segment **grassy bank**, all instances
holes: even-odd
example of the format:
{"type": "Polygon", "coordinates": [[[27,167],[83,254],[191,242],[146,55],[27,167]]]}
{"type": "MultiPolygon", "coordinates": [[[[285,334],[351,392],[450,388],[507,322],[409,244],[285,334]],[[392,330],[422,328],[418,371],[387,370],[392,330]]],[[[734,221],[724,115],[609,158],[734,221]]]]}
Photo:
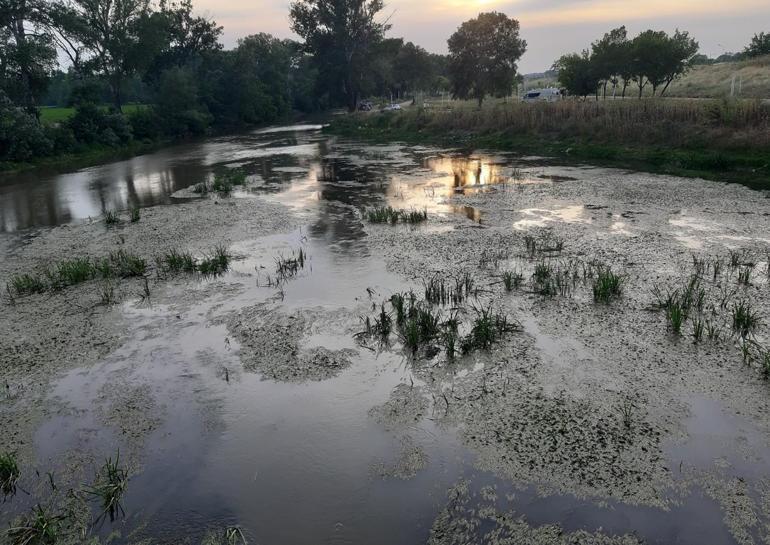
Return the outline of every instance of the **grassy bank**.
{"type": "Polygon", "coordinates": [[[454,147],[498,149],[603,165],[742,183],[756,189],[770,189],[770,106],[752,101],[682,100],[659,100],[591,102],[566,101],[557,103],[531,104],[513,103],[488,105],[480,110],[467,108],[412,109],[390,114],[359,114],[335,119],[328,130],[332,133],[371,139],[440,144],[454,147]]]}

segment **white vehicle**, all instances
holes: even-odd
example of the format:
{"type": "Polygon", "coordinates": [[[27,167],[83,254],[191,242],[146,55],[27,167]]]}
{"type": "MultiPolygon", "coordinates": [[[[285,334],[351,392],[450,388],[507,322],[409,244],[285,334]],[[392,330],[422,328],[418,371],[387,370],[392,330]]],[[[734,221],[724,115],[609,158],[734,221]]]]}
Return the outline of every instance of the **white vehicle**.
{"type": "Polygon", "coordinates": [[[384,112],[401,110],[401,108],[400,104],[394,103],[395,104],[390,104],[381,109],[384,112]]]}
{"type": "Polygon", "coordinates": [[[534,89],[526,92],[522,98],[522,101],[527,102],[536,102],[540,101],[551,102],[557,101],[562,99],[562,94],[560,89],[556,88],[545,88],[541,89],[534,89]]]}

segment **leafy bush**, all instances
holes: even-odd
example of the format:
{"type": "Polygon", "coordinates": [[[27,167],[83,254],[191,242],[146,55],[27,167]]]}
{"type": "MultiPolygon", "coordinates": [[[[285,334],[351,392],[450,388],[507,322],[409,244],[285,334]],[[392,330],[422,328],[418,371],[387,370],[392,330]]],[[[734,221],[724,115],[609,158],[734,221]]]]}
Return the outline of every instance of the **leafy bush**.
{"type": "Polygon", "coordinates": [[[13,161],[27,161],[37,157],[50,155],[53,149],[53,143],[42,126],[34,116],[14,106],[4,94],[0,93],[0,160],[13,161]]]}

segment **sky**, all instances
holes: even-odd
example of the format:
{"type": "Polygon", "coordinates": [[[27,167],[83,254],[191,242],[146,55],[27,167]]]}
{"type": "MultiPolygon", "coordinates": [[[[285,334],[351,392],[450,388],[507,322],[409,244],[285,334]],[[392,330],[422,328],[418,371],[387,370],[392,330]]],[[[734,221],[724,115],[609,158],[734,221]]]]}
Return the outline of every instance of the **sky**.
{"type": "MultiPolygon", "coordinates": [[[[528,41],[528,48],[520,63],[521,73],[546,71],[561,54],[581,50],[612,28],[625,24],[631,35],[650,28],[672,32],[677,28],[687,31],[700,42],[702,52],[713,57],[723,53],[741,51],[755,33],[770,30],[770,0],[386,0],[386,7],[381,16],[392,24],[390,37],[402,37],[436,53],[446,53],[446,40],[462,22],[484,11],[501,11],[520,21],[522,37],[528,41]]],[[[239,38],[259,32],[266,32],[282,38],[292,37],[288,18],[289,0],[193,0],[198,11],[213,18],[224,27],[224,42],[227,47],[233,46],[239,38]]]]}

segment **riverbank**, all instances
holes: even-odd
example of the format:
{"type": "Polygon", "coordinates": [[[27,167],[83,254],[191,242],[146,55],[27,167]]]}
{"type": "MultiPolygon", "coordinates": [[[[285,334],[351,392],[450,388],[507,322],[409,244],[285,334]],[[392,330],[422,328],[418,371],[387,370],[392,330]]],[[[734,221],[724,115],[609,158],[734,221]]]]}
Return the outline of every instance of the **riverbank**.
{"type": "Polygon", "coordinates": [[[327,131],[333,134],[364,138],[375,142],[399,141],[474,149],[492,149],[550,158],[563,163],[587,163],[656,173],[740,183],[754,189],[770,189],[770,106],[754,101],[644,100],[646,101],[568,102],[536,104],[493,104],[480,110],[468,108],[414,109],[388,114],[358,114],[334,119],[327,131]]]}

